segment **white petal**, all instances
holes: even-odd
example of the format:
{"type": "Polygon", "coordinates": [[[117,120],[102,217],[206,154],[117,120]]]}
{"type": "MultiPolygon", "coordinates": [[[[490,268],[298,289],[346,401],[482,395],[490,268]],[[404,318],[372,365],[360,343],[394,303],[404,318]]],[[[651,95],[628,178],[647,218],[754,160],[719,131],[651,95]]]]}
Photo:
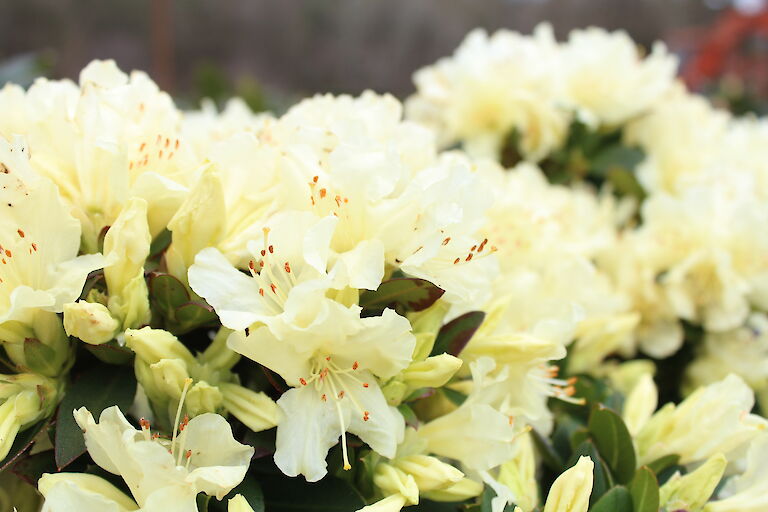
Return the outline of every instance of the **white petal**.
{"type": "MultiPolygon", "coordinates": [[[[358,436],[374,450],[381,455],[390,458],[394,457],[398,445],[404,438],[405,423],[401,414],[395,407],[389,406],[375,379],[367,372],[362,372],[358,376],[368,384],[368,388],[363,388],[360,383],[342,375],[337,377],[349,389],[358,389],[352,393],[364,413],[368,412],[368,420],[363,420],[364,416],[357,410],[351,411],[349,425],[347,430],[358,436]]],[[[346,398],[342,401],[348,408],[352,408],[350,403],[346,398]]]]}
{"type": "Polygon", "coordinates": [[[227,346],[232,350],[262,365],[279,374],[289,384],[293,386],[299,385],[299,378],[309,375],[308,355],[298,353],[293,344],[277,339],[266,326],[251,330],[247,337],[243,331],[235,331],[227,338],[227,346]]]}
{"type": "MultiPolygon", "coordinates": [[[[319,480],[328,473],[325,458],[329,449],[336,444],[341,432],[341,426],[337,411],[330,401],[324,403],[311,386],[295,388],[286,392],[277,402],[284,415],[277,428],[276,450],[274,458],[276,465],[288,476],[304,475],[307,481],[312,482],[319,480]]],[[[343,418],[346,425],[349,418],[343,418]]]]}
{"type": "Polygon", "coordinates": [[[377,289],[383,279],[385,262],[384,257],[385,248],[380,240],[366,240],[357,244],[355,248],[339,255],[333,269],[335,286],[340,287],[349,286],[353,288],[373,290],[377,289]]]}
{"type": "Polygon", "coordinates": [[[334,346],[333,352],[358,361],[363,369],[369,370],[379,377],[385,379],[394,376],[410,364],[415,344],[415,338],[411,332],[411,325],[407,319],[397,314],[394,310],[386,309],[381,316],[364,318],[359,321],[363,329],[334,346]]]}
{"type": "Polygon", "coordinates": [[[195,257],[195,263],[189,268],[189,282],[192,289],[212,306],[220,317],[222,324],[232,329],[238,330],[246,328],[259,319],[259,316],[266,313],[256,284],[252,278],[234,268],[224,256],[216,248],[206,248],[195,257]]]}
{"type": "Polygon", "coordinates": [[[184,450],[191,450],[191,465],[195,467],[186,478],[187,482],[193,484],[196,490],[215,496],[220,499],[241,482],[245,475],[254,451],[252,447],[237,442],[233,437],[231,427],[221,415],[208,413],[197,416],[190,421],[184,432],[184,450]]]}

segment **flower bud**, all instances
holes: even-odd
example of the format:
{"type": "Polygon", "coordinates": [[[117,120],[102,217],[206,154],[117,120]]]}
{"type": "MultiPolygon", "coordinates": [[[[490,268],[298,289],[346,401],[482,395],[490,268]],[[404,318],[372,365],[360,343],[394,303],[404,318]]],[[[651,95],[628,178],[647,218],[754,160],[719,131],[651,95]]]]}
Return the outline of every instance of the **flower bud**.
{"type": "Polygon", "coordinates": [[[408,316],[412,326],[412,331],[416,339],[416,346],[413,353],[413,361],[420,361],[426,359],[432,351],[437,336],[449,307],[444,301],[439,300],[430,307],[420,312],[409,313],[408,316]]]}
{"type": "Polygon", "coordinates": [[[126,345],[134,351],[137,356],[149,364],[154,363],[162,359],[181,359],[186,365],[190,366],[196,363],[194,357],[189,351],[177,338],[167,331],[160,329],[153,329],[149,327],[145,327],[137,330],[131,329],[126,330],[125,335],[126,345]]]}
{"type": "Polygon", "coordinates": [[[523,511],[530,512],[538,505],[538,487],[536,479],[536,467],[535,452],[531,433],[525,433],[518,438],[517,449],[513,459],[501,465],[498,478],[499,482],[509,488],[516,498],[516,504],[521,507],[523,511]]]}
{"type": "Polygon", "coordinates": [[[702,465],[694,471],[683,476],[677,473],[660,488],[660,505],[666,510],[685,510],[689,512],[698,512],[704,507],[720,481],[728,463],[726,458],[720,453],[711,457],[702,465]]]}
{"type": "Polygon", "coordinates": [[[408,504],[417,504],[419,500],[419,489],[413,476],[409,475],[387,463],[381,463],[375,468],[373,479],[374,484],[382,491],[384,495],[399,494],[403,496],[408,504]]]}
{"type": "MultiPolygon", "coordinates": [[[[137,372],[138,379],[145,387],[149,387],[148,396],[156,396],[157,392],[163,396],[177,401],[181,396],[186,380],[190,378],[187,366],[181,359],[161,359],[161,360],[148,366],[151,376],[151,382],[145,383],[142,378],[138,378],[144,372],[137,372]]],[[[144,361],[136,360],[136,367],[140,364],[147,365],[144,361]]]]}
{"type": "Polygon", "coordinates": [[[220,383],[219,388],[223,395],[223,406],[235,417],[255,432],[269,429],[277,425],[279,415],[277,404],[263,392],[256,392],[238,385],[229,383],[220,383]]]}
{"type": "Polygon", "coordinates": [[[137,275],[141,271],[143,277],[143,267],[150,250],[151,238],[147,221],[147,202],[143,199],[135,197],[128,200],[117,218],[108,230],[104,240],[104,246],[103,251],[109,263],[104,269],[105,278],[110,296],[122,296],[128,285],[137,275]]]}
{"type": "Polygon", "coordinates": [[[254,512],[253,509],[245,498],[241,494],[237,494],[236,496],[228,500],[228,505],[227,512],[254,512]]]}
{"type": "Polygon", "coordinates": [[[118,321],[113,318],[107,308],[103,304],[81,301],[70,303],[64,305],[64,329],[69,336],[76,337],[89,344],[98,345],[105,343],[113,339],[119,326],[118,321]]]}
{"type": "Polygon", "coordinates": [[[406,498],[399,494],[393,494],[375,503],[364,507],[355,512],[398,512],[406,505],[406,498]]]}
{"type": "Polygon", "coordinates": [[[212,342],[199,357],[199,362],[213,368],[221,370],[230,370],[240,360],[241,355],[227,347],[227,339],[233,331],[222,326],[217,333],[212,342]]]}
{"type": "Polygon", "coordinates": [[[459,481],[446,488],[438,490],[423,492],[422,496],[432,501],[445,502],[452,502],[463,501],[478,496],[483,492],[484,488],[483,484],[467,478],[464,478],[459,481]]]}
{"type": "Polygon", "coordinates": [[[386,400],[389,405],[396,406],[400,404],[406,396],[409,388],[399,377],[395,377],[385,384],[382,388],[382,392],[386,400]]]}
{"type": "Polygon", "coordinates": [[[650,374],[644,374],[629,394],[625,402],[622,414],[622,417],[631,435],[635,437],[641,429],[651,417],[656,409],[658,401],[658,394],[656,386],[652,377],[650,374]]]}
{"type": "Polygon", "coordinates": [[[462,360],[448,354],[444,353],[436,356],[429,357],[422,361],[418,361],[413,363],[402,372],[402,379],[408,387],[409,392],[419,388],[428,387],[440,387],[449,381],[462,365],[462,360]]]}
{"type": "Polygon", "coordinates": [[[409,456],[396,458],[390,464],[396,468],[413,477],[421,493],[422,492],[443,489],[449,487],[462,479],[464,475],[461,471],[449,464],[443,462],[435,457],[417,454],[409,456]]]}
{"type": "Polygon", "coordinates": [[[54,313],[42,311],[37,311],[34,315],[31,329],[27,332],[31,335],[17,343],[5,343],[4,348],[12,362],[20,368],[51,377],[56,377],[69,364],[73,348],[64,329],[60,318],[54,313]]]}
{"type": "Polygon", "coordinates": [[[220,410],[223,404],[223,397],[220,389],[209,384],[203,381],[198,381],[189,390],[186,396],[185,406],[190,416],[196,416],[208,412],[214,413],[220,410]]]}
{"type": "Polygon", "coordinates": [[[111,313],[116,317],[121,319],[122,328],[131,328],[146,324],[150,319],[151,314],[150,309],[147,284],[144,275],[143,269],[140,269],[135,277],[127,283],[120,295],[110,295],[108,302],[108,306],[111,313]]]}
{"type": "Polygon", "coordinates": [[[166,261],[170,273],[184,283],[187,283],[187,269],[193,264],[195,255],[206,247],[215,246],[223,236],[226,224],[226,208],[223,187],[217,172],[213,166],[209,166],[202,174],[179,209],[168,224],[168,228],[172,233],[172,242],[166,253],[166,261]]]}
{"type": "Polygon", "coordinates": [[[594,462],[588,457],[582,456],[574,466],[563,473],[557,478],[550,489],[543,512],[587,512],[589,505],[589,499],[592,491],[594,462]]]}

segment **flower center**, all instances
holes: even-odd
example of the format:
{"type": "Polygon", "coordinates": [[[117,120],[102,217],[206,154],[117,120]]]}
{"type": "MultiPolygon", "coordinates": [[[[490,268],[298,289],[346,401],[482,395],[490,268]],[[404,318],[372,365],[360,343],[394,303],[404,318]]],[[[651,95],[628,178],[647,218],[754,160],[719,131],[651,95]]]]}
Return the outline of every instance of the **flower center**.
{"type": "Polygon", "coordinates": [[[309,378],[299,378],[301,386],[313,386],[322,402],[331,401],[336,409],[339,419],[342,441],[342,450],[345,470],[351,469],[348,457],[346,441],[346,432],[348,425],[345,425],[343,412],[342,408],[346,399],[354,410],[358,411],[364,421],[370,421],[370,413],[362,406],[357,394],[370,388],[370,384],[356,375],[360,370],[360,364],[356,361],[349,367],[340,367],[333,362],[331,356],[324,356],[313,361],[309,378]]]}
{"type": "Polygon", "coordinates": [[[249,263],[249,271],[258,284],[259,288],[259,294],[264,298],[264,302],[277,314],[281,313],[284,309],[284,305],[290,291],[297,283],[293,270],[289,261],[279,261],[275,255],[275,247],[269,243],[269,227],[263,228],[264,236],[264,246],[260,252],[261,258],[257,263],[252,259],[249,263]]]}
{"type": "Polygon", "coordinates": [[[145,440],[157,442],[166,447],[178,466],[182,466],[182,459],[186,459],[185,469],[189,469],[192,451],[185,449],[187,427],[189,423],[189,418],[186,414],[181,418],[183,406],[187,393],[192,382],[190,377],[185,380],[174,421],[174,430],[169,444],[167,438],[162,438],[158,432],[151,434],[150,422],[143,418],[140,419],[140,424],[145,440]]]}
{"type": "Polygon", "coordinates": [[[543,365],[539,368],[532,371],[531,376],[537,382],[542,384],[546,395],[572,404],[583,405],[586,403],[584,398],[572,398],[576,391],[574,385],[577,381],[577,377],[572,377],[566,380],[557,378],[559,371],[559,367],[554,365],[543,365]]]}

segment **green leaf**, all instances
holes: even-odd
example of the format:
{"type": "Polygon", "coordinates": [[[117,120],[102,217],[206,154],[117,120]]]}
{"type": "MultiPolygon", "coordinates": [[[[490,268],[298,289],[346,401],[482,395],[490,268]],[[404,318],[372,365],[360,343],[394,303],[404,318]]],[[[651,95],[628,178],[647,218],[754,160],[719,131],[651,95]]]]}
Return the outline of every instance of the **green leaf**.
{"type": "Polygon", "coordinates": [[[618,170],[629,171],[633,170],[643,159],[644,155],[643,151],[637,148],[629,147],[623,145],[619,143],[607,147],[603,149],[596,155],[592,161],[592,169],[595,174],[599,176],[606,176],[612,171],[618,170]]]}
{"type": "Polygon", "coordinates": [[[28,367],[35,372],[50,376],[57,374],[60,366],[59,363],[60,359],[57,355],[55,350],[39,340],[35,338],[25,338],[23,347],[25,359],[28,367]]]}
{"type": "Polygon", "coordinates": [[[110,341],[110,342],[98,345],[93,345],[85,343],[82,344],[85,348],[101,361],[108,364],[118,365],[122,365],[127,363],[133,359],[134,353],[128,348],[120,345],[114,340],[110,341]]]}
{"type": "Polygon", "coordinates": [[[17,461],[13,466],[12,471],[21,478],[36,487],[39,479],[44,473],[53,473],[57,471],[53,450],[49,450],[24,457],[17,461]]]}
{"type": "Polygon", "coordinates": [[[410,426],[414,428],[417,428],[419,424],[418,418],[412,408],[407,404],[403,403],[396,408],[399,410],[403,417],[407,426],[410,426]]]}
{"type": "Polygon", "coordinates": [[[660,504],[659,487],[655,474],[646,465],[637,470],[629,486],[629,490],[633,504],[634,512],[657,512],[660,504]]]}
{"type": "Polygon", "coordinates": [[[196,498],[198,512],[208,512],[209,508],[209,504],[211,500],[210,496],[204,493],[199,493],[196,498]]]}
{"type": "Polygon", "coordinates": [[[532,438],[537,449],[542,458],[542,460],[549,469],[558,473],[562,472],[563,461],[547,438],[543,437],[537,430],[533,429],[531,432],[532,438]]]}
{"type": "Polygon", "coordinates": [[[456,318],[443,326],[438,333],[434,346],[430,355],[437,355],[445,353],[456,356],[460,353],[470,340],[482,323],[485,317],[485,313],[481,311],[471,311],[456,318]]]}
{"type": "Polygon", "coordinates": [[[633,512],[633,504],[631,496],[626,487],[622,486],[616,486],[609,491],[589,509],[592,512],[633,512]]]}
{"type": "Polygon", "coordinates": [[[631,437],[626,426],[620,416],[610,409],[599,405],[592,409],[588,425],[589,430],[601,455],[613,472],[618,482],[624,484],[629,483],[634,474],[636,465],[636,457],[631,437]]]}
{"type": "Polygon", "coordinates": [[[7,456],[0,462],[0,472],[6,470],[15,462],[19,459],[19,457],[31,447],[36,436],[49,424],[50,417],[33,425],[29,428],[17,434],[15,439],[11,446],[7,456]]]}
{"type": "Polygon", "coordinates": [[[358,492],[349,484],[332,476],[327,476],[318,482],[308,483],[302,478],[287,478],[282,475],[275,475],[265,474],[258,477],[264,492],[264,501],[266,509],[270,512],[352,512],[365,506],[365,502],[358,492]]]}
{"type": "Polygon", "coordinates": [[[360,297],[359,305],[365,309],[374,310],[382,310],[388,307],[394,308],[399,307],[408,311],[420,311],[429,307],[444,294],[443,290],[430,282],[423,279],[413,278],[396,278],[382,282],[377,290],[363,292],[360,297]]]}
{"type": "Polygon", "coordinates": [[[218,318],[212,307],[203,302],[196,302],[194,301],[183,304],[175,309],[174,314],[174,321],[171,327],[174,334],[183,334],[199,327],[216,322],[218,318]]]}
{"type": "Polygon", "coordinates": [[[446,398],[456,405],[459,406],[467,399],[467,395],[458,391],[445,387],[439,389],[444,394],[446,398]]]}
{"type": "Polygon", "coordinates": [[[190,301],[189,293],[184,284],[172,275],[163,273],[151,273],[149,280],[149,294],[151,299],[154,304],[163,314],[167,318],[174,320],[175,309],[190,301]]]}
{"type": "Polygon", "coordinates": [[[82,407],[86,407],[94,417],[98,418],[102,411],[110,406],[117,405],[123,412],[132,404],[136,391],[137,384],[132,366],[112,366],[100,365],[92,368],[80,375],[78,379],[73,382],[67,391],[59,407],[57,418],[55,441],[55,457],[57,467],[61,470],[72,462],[86,451],[83,435],[73,416],[73,411],[82,407]]]}
{"type": "Polygon", "coordinates": [[[170,244],[172,240],[172,233],[167,229],[163,229],[152,241],[150,247],[148,258],[149,260],[159,255],[167,249],[170,244]]]}
{"type": "Polygon", "coordinates": [[[646,466],[657,475],[667,468],[677,465],[680,458],[680,456],[676,454],[671,454],[660,458],[655,460],[646,466]]]}
{"type": "Polygon", "coordinates": [[[593,484],[592,493],[590,497],[590,503],[594,503],[607,492],[611,485],[610,477],[608,469],[599,454],[594,444],[590,439],[577,446],[568,462],[566,464],[567,468],[573,467],[581,456],[588,456],[593,462],[593,484]]]}

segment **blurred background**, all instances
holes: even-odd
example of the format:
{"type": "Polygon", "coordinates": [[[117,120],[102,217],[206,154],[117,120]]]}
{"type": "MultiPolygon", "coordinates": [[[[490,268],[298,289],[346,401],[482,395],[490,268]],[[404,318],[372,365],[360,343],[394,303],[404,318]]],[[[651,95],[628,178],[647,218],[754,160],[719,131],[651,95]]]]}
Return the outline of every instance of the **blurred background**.
{"type": "Polygon", "coordinates": [[[739,112],[764,112],[768,97],[768,0],[132,0],[0,0],[0,84],[10,80],[27,86],[37,76],[77,78],[79,70],[93,58],[114,58],[123,70],[144,69],[185,108],[196,107],[202,97],[212,97],[220,106],[229,95],[242,95],[254,109],[281,110],[297,98],[318,92],[357,93],[368,88],[405,97],[412,91],[411,74],[416,69],[452,52],[468,31],[478,26],[492,30],[503,27],[529,33],[538,22],[551,21],[560,40],[572,29],[592,25],[625,30],[641,45],[647,47],[656,39],[663,40],[682,59],[681,73],[692,89],[705,92],[739,112]]]}

